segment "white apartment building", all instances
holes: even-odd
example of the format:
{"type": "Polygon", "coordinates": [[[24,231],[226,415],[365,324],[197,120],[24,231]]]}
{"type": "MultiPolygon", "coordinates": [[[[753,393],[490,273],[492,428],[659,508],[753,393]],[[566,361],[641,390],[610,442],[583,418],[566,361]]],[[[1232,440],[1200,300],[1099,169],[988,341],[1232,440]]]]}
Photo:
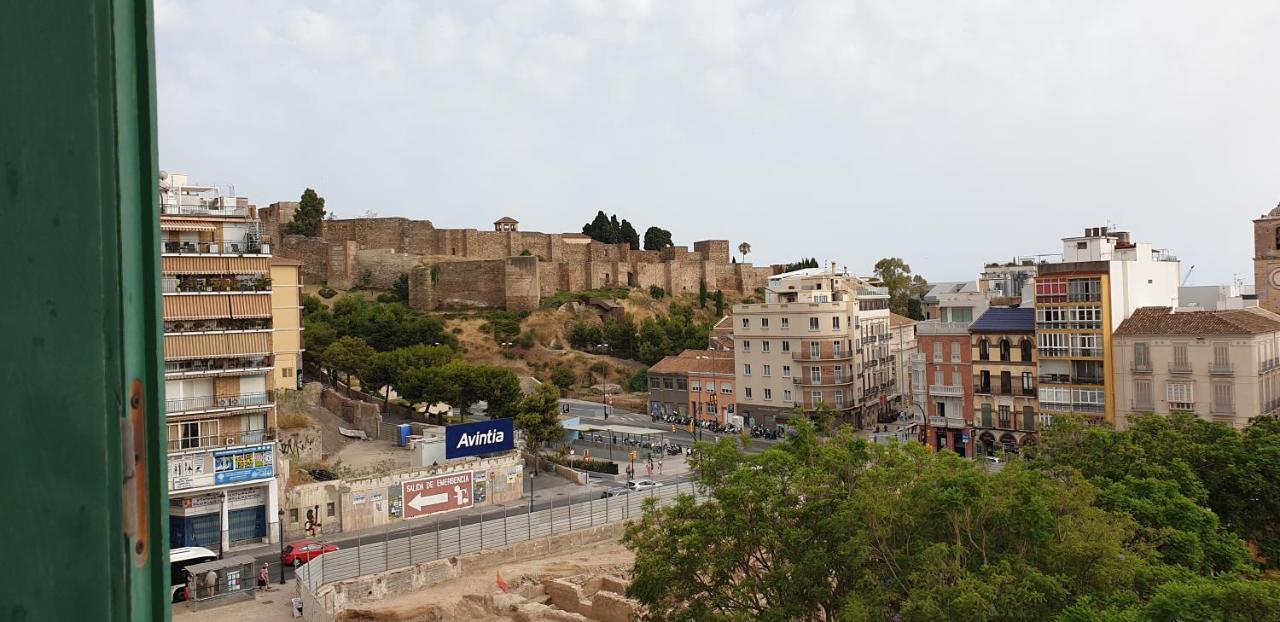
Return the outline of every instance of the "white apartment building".
{"type": "Polygon", "coordinates": [[[870,424],[880,412],[891,412],[891,402],[897,394],[898,375],[886,289],[870,286],[866,280],[828,268],[810,268],[773,276],[766,285],[765,303],[734,305],[732,319],[738,411],[748,425],[772,426],[793,417],[798,409],[811,412],[821,405],[839,412],[843,420],[862,427],[870,424]]]}

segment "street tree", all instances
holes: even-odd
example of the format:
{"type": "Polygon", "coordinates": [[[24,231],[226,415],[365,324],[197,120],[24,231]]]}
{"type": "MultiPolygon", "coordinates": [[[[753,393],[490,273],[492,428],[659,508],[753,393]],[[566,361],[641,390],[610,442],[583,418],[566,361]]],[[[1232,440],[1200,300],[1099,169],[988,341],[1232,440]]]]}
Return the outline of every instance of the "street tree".
{"type": "Polygon", "coordinates": [[[324,351],[322,358],[325,367],[345,373],[345,383],[348,389],[351,389],[351,377],[364,367],[374,355],[377,352],[362,339],[358,337],[344,336],[331,343],[324,351]]]}
{"type": "Polygon", "coordinates": [[[910,300],[914,297],[921,297],[927,290],[927,283],[921,276],[911,274],[911,267],[899,258],[884,258],[875,263],[874,272],[881,284],[888,289],[890,300],[890,310],[898,315],[909,316],[910,312],[910,300]]]}
{"type": "Polygon", "coordinates": [[[751,251],[751,245],[746,242],[742,242],[738,247],[739,252],[745,263],[745,258],[751,251]]]}
{"type": "Polygon", "coordinates": [[[535,454],[535,471],[540,472],[540,457],[546,444],[564,439],[565,431],[559,420],[559,407],[560,391],[554,384],[544,383],[537,386],[531,394],[518,403],[515,414],[515,425],[521,431],[526,443],[525,448],[535,454]]]}

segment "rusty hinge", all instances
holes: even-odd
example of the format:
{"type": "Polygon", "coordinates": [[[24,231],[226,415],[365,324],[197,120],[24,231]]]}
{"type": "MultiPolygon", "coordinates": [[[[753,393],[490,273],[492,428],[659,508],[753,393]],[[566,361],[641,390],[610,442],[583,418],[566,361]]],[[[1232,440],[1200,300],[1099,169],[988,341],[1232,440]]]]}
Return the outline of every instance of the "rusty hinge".
{"type": "Polygon", "coordinates": [[[130,548],[133,562],[136,567],[143,567],[147,564],[148,552],[149,514],[148,510],[149,494],[147,483],[147,446],[144,385],[140,379],[133,379],[129,396],[129,416],[121,420],[124,529],[127,544],[130,548]]]}

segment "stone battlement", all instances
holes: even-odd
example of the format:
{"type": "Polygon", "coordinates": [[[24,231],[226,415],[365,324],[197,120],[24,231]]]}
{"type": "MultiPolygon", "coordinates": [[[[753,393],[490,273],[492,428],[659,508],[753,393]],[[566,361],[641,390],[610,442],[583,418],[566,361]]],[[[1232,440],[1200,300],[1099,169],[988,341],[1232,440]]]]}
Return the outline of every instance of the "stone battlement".
{"type": "Polygon", "coordinates": [[[657,251],[631,250],[627,244],[606,244],[575,234],[467,229],[437,229],[430,221],[401,218],[364,218],[324,221],[320,237],[281,236],[281,227],[292,220],[296,203],[276,203],[259,211],[270,239],[277,240],[277,255],[302,260],[306,279],[346,290],[358,284],[386,289],[402,274],[409,274],[411,306],[421,310],[468,307],[526,310],[536,308],[541,298],[558,292],[587,290],[623,285],[646,288],[655,284],[671,292],[696,291],[703,280],[709,289],[748,293],[764,285],[777,268],[731,263],[728,240],[695,241],[692,251],[682,245],[657,251]]]}

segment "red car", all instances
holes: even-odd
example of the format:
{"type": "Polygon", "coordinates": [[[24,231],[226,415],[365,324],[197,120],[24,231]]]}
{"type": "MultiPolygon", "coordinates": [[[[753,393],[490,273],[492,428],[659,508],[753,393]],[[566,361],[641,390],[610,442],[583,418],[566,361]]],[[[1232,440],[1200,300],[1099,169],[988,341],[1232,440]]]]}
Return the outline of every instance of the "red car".
{"type": "Polygon", "coordinates": [[[286,546],[281,556],[282,564],[298,567],[325,553],[337,551],[339,547],[333,544],[312,540],[298,540],[286,546]]]}

